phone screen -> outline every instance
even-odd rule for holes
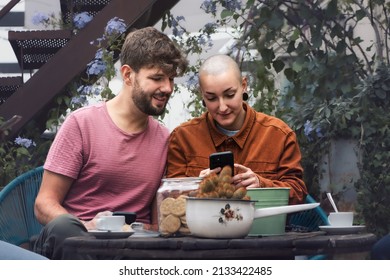
[[[223,168],[224,166],[228,165],[231,167],[232,171],[232,177],[234,174],[234,159],[233,154],[231,151],[227,151],[225,152],[220,152],[214,153],[209,156],[209,162],[210,168],[211,170],[216,168],[219,167]]]

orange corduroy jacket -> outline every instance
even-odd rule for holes
[[[303,170],[301,164],[301,154],[294,131],[286,124],[282,120],[256,111],[245,103],[243,103],[246,114],[244,124],[240,131],[232,137],[227,136],[218,131],[210,114],[206,112],[201,116],[184,123],[173,130],[170,136],[168,154],[167,172],[166,177],[197,177],[201,171],[209,167],[209,155],[215,152],[232,151],[234,155],[234,161],[249,168],[259,176],[261,187],[290,187],[290,193],[289,204],[303,203],[307,193],[307,189],[303,180]]]

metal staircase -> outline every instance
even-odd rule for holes
[[[134,28],[141,28],[147,26],[152,26],[158,22],[167,10],[171,9],[179,0],[76,0],[60,0],[62,17],[65,23],[70,22],[74,13],[87,12],[94,18],[81,31],[74,35],[71,30],[14,31],[9,31],[8,37],[18,61],[22,76],[12,77],[0,77],[0,117],[7,121],[16,115],[20,117],[18,122],[14,124],[7,138],[13,138],[32,120],[40,122],[44,129],[48,111],[54,106],[54,101],[71,81],[85,70],[87,64],[94,58],[97,48],[89,43],[101,36],[108,21],[115,17],[122,18],[127,26],[127,32]],[[23,84],[23,75],[27,69],[32,76]],[[7,6],[0,11],[0,19],[4,12],[11,9]],[[14,5],[20,1],[12,0],[10,6]],[[104,47],[109,47],[106,43],[102,42]]]

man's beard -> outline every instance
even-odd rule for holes
[[[139,110],[148,115],[154,116],[158,116],[163,114],[165,112],[166,104],[162,107],[153,107],[150,98],[152,98],[147,92],[143,91],[136,79],[135,84],[134,91],[132,95],[132,99],[134,103],[138,108]],[[154,93],[154,95],[162,95],[166,96],[166,94],[162,93]]]

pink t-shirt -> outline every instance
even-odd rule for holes
[[[151,204],[165,171],[169,131],[152,117],[149,117],[148,126],[144,132],[133,134],[124,132],[115,125],[107,113],[106,103],[101,104],[82,108],[69,115],[61,127],[54,140],[47,157],[44,168],[50,171],[64,175],[75,179],[67,195],[64,200],[63,205],[70,213],[84,220],[92,219],[99,211],[131,211],[137,213],[137,221],[150,224]]]

